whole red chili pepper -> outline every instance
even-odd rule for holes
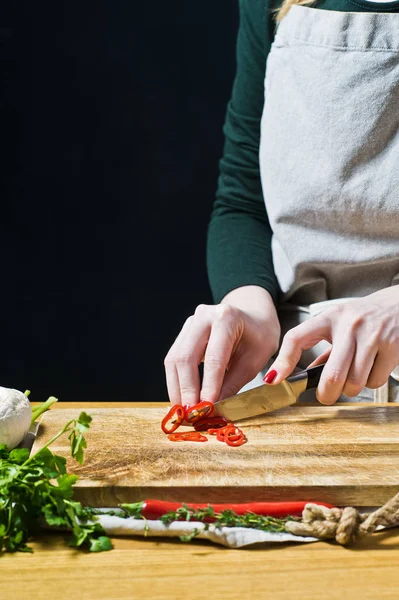
[[[249,512],[259,515],[280,518],[290,516],[301,516],[304,508],[306,504],[311,503],[332,508],[332,505],[321,502],[314,502],[310,500],[308,501],[280,502],[258,502],[233,504],[227,503],[220,504],[190,503],[184,504],[189,508],[196,510],[207,508],[210,506],[214,509],[215,513],[219,513],[224,510],[230,510],[238,515],[242,515]],[[157,519],[168,512],[172,511],[176,511],[183,506],[182,503],[157,500],[150,499],[142,502],[142,516],[148,519]],[[212,517],[206,520],[212,521]]]
[[[185,413],[184,408],[180,405],[174,405],[163,419],[161,425],[161,427],[164,433],[168,434],[172,433],[180,426],[184,419]]]

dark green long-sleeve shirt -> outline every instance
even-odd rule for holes
[[[207,260],[209,280],[215,302],[219,302],[230,290],[247,285],[257,285],[267,290],[277,302],[279,290],[273,267],[271,248],[272,233],[266,211],[260,181],[259,158],[260,124],[264,102],[264,80],[267,56],[273,41],[275,28],[274,11],[279,3],[274,0],[240,0],[240,23],[237,40],[236,73],[231,96],[227,109],[224,127],[225,141],[215,202],[208,231]],[[375,12],[395,12],[399,10],[399,0],[391,2],[370,2],[366,0],[320,0],[312,5],[316,8],[330,10],[352,12],[370,11]]]

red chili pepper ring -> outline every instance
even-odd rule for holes
[[[173,433],[168,435],[169,440],[176,442],[190,441],[195,442],[207,442],[207,437],[198,432],[192,431],[188,432],[183,432]]]
[[[169,434],[173,433],[181,424],[184,420],[185,412],[184,408],[180,405],[174,405],[169,411],[162,421],[161,426],[164,433]]]
[[[203,401],[197,404],[186,409],[185,420],[188,423],[192,424],[205,417],[210,417],[214,410],[214,405],[210,402]]]

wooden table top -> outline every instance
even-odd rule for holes
[[[109,552],[93,554],[67,548],[62,535],[44,534],[32,545],[34,554],[3,555],[0,559],[0,600],[18,600],[24,598],[83,600],[118,599],[139,599],[175,600],[178,596],[188,600],[201,600],[215,595],[220,600],[271,598],[275,600],[310,599],[322,597],[326,600],[398,598],[399,574],[399,529],[377,533],[363,540],[352,548],[343,548],[333,543],[295,544],[281,544],[259,549],[229,550],[198,539],[188,544],[179,541],[118,538],[113,540],[115,548]],[[50,410],[59,410],[63,408],[119,407],[167,406],[166,403],[58,403]]]

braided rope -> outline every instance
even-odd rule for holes
[[[380,526],[386,527],[399,525],[399,493],[373,513],[360,514],[358,510],[352,507],[340,508],[329,508],[314,504],[307,504],[302,512],[302,521],[290,521],[286,523],[285,528],[287,532],[295,535],[315,537],[322,540],[335,539],[339,544],[346,545],[353,543],[357,537],[372,533]]]

